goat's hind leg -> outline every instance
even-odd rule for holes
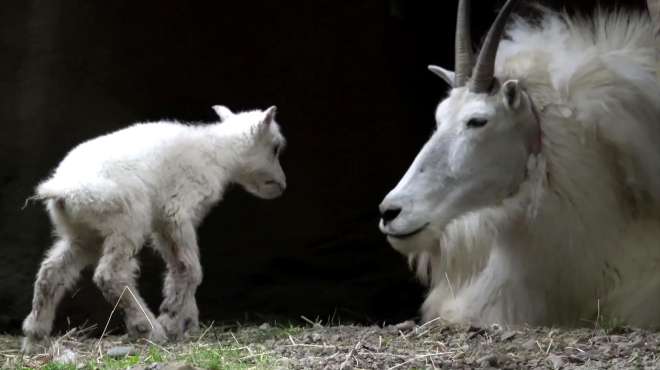
[[[154,236],[154,243],[166,262],[167,272],[164,283],[164,300],[160,308],[160,315],[158,319],[165,329],[171,339],[179,339],[188,333],[197,331],[199,326],[198,318],[199,314],[195,298],[195,293],[202,280],[202,270],[200,262],[196,235],[193,224],[188,219],[171,220],[161,228],[160,233]]]
[[[53,246],[41,265],[34,286],[34,293],[31,312],[23,322],[23,331],[25,335],[22,350],[27,353],[44,352],[46,340],[52,329],[57,306],[64,295],[76,282],[80,275],[81,270],[88,265],[91,261],[66,239],[60,239]]]
[[[115,233],[106,237],[103,243],[103,253],[95,270],[93,279],[107,300],[112,304],[117,303],[119,308],[123,310],[126,327],[129,337],[133,339],[146,338],[155,342],[161,343],[166,341],[166,335],[162,327],[155,318],[140,295],[136,287],[135,278],[138,271],[138,265],[135,255],[141,246],[141,241],[119,234]]]

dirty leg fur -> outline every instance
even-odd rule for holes
[[[164,284],[164,300],[160,307],[160,315],[158,319],[165,329],[170,339],[177,340],[186,335],[197,331],[199,327],[198,318],[199,314],[195,298],[195,293],[202,280],[202,271],[195,232],[192,224],[185,221],[173,222],[165,227],[163,232],[155,237],[156,246],[166,262],[167,268],[167,273]]]
[[[92,279],[109,302],[117,302],[117,306],[123,311],[125,324],[130,339],[145,338],[157,343],[165,342],[167,338],[165,332],[145,303],[135,286],[135,276],[138,270],[138,264],[133,255],[140,244],[123,235],[111,235],[104,240],[103,253]]]
[[[38,353],[46,351],[49,343],[48,337],[51,332],[57,306],[65,293],[76,283],[81,271],[89,262],[73,248],[70,242],[64,239],[60,239],[55,243],[42,263],[36,278],[31,312],[23,322],[23,332],[25,336],[22,345],[22,351],[26,353]]]

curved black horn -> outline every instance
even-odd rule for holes
[[[487,35],[483,45],[479,53],[470,85],[470,91],[477,93],[482,93],[489,92],[492,86],[494,77],[495,61],[497,50],[504,33],[504,28],[510,14],[518,0],[508,0],[502,8],[491,27]]]
[[[470,19],[470,0],[459,0],[455,39],[455,72],[454,87],[460,87],[465,86],[469,79],[474,65],[474,57],[471,42]]]

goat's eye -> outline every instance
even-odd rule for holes
[[[279,145],[275,145],[273,148],[273,156],[277,156],[279,152],[280,148],[280,146]]]
[[[479,118],[472,118],[467,122],[466,126],[469,128],[477,128],[485,126],[488,122],[488,120],[487,119]]]

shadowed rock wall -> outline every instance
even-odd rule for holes
[[[21,209],[37,182],[48,174],[69,149],[81,141],[140,121],[168,118],[206,122],[215,118],[209,106],[222,103],[235,110],[279,105],[278,119],[290,144],[282,160],[290,185],[283,198],[272,201],[256,200],[236,188],[207,219],[199,231],[205,279],[197,296],[203,320],[216,320],[315,317],[374,322],[403,320],[415,315],[424,293],[407,269],[404,259],[391,250],[377,230],[377,204],[401,176],[432,129],[433,108],[447,88],[424,69],[429,62],[451,66],[455,6],[452,2],[364,1],[289,1],[185,2],[172,0],[58,1],[30,0],[5,0],[0,15],[0,178],[0,330],[16,330],[29,309],[34,273],[51,240],[50,226],[42,207],[36,203]],[[59,312],[58,326],[105,322],[111,308],[91,284],[87,272],[78,288],[66,297]],[[154,309],[159,304],[162,263],[148,251],[143,252],[140,287]],[[492,19],[497,3],[474,11],[474,34],[481,36]],[[556,8],[564,3],[589,9],[596,1],[545,1]],[[625,1],[628,6],[641,6],[643,1]]]

